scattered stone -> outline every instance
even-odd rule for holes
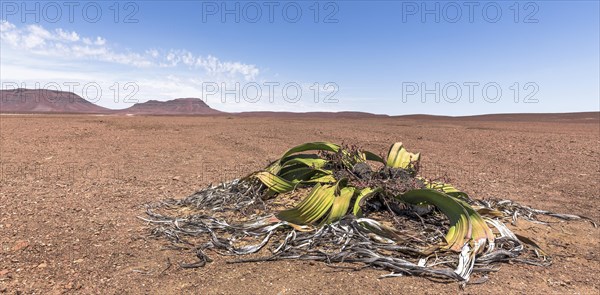
[[[23,240],[18,240],[12,248],[13,253],[14,252],[26,249],[28,246],[29,248],[29,243],[27,241]]]
[[[81,289],[83,285],[76,282],[71,281],[65,285],[65,289],[70,290],[77,290]]]

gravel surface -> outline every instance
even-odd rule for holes
[[[130,294],[382,294],[462,292],[457,283],[441,284],[417,277],[379,279],[384,271],[335,269],[321,263],[289,261],[240,264],[226,264],[233,259],[211,254],[215,261],[200,269],[181,269],[177,263],[194,262],[189,253],[162,249],[167,243],[148,237],[148,227],[136,217],[144,215],[143,204],[169,198],[182,198],[211,183],[232,179],[261,168],[278,157],[289,147],[308,141],[356,142],[370,150],[385,153],[392,142],[402,141],[409,150],[422,152],[422,174],[431,177],[447,175],[455,186],[476,198],[492,197],[507,198],[541,209],[584,215],[600,221],[600,206],[594,205],[600,194],[600,121],[579,119],[547,120],[532,116],[526,120],[496,121],[489,118],[470,119],[392,118],[291,117],[277,116],[144,117],[55,115],[1,115],[0,125],[0,293],[53,294],[69,293]],[[467,285],[463,292],[489,294],[531,293],[536,294],[599,294],[600,230],[585,222],[566,222],[554,220],[550,227],[521,222],[513,229],[518,233],[531,237],[554,258],[554,264],[547,268],[523,265],[505,265],[483,285]]]

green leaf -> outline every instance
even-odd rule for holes
[[[340,146],[336,144],[325,142],[310,142],[312,143],[307,143],[296,146],[290,149],[283,154],[280,159],[270,164],[265,170],[266,171],[271,173],[277,175],[279,174],[282,168],[286,163],[294,160],[303,161],[300,159],[316,159],[315,164],[320,165],[324,165],[322,163],[323,159],[320,159],[317,155],[309,154],[293,155],[293,154],[305,151],[325,151],[336,152],[340,150]]]
[[[368,199],[372,197],[378,193],[382,191],[382,189],[380,188],[373,189],[368,187],[366,187],[359,192],[354,204],[353,210],[353,214],[358,217],[362,217],[363,214],[361,208]]]
[[[303,166],[315,168],[320,169],[324,168],[328,163],[328,161],[324,159],[318,158],[293,158],[283,162],[283,166],[286,167],[290,165],[303,165]]]
[[[333,175],[329,174],[325,175],[321,175],[323,176],[316,175],[312,178],[308,180],[301,182],[304,183],[308,184],[315,183],[333,183],[337,181]]]
[[[451,185],[446,183],[440,182],[430,182],[427,180],[423,178],[419,177],[419,179],[423,181],[426,187],[427,188],[437,190],[454,197],[466,200],[469,200],[469,196],[465,193],[461,191],[460,191]]]
[[[472,242],[477,243],[483,246],[486,244],[493,243],[495,236],[485,221],[479,213],[475,210],[466,202],[460,199],[454,199],[459,203],[460,203],[468,214],[469,215],[469,219],[472,225],[472,233],[470,238]],[[479,252],[483,251],[485,247],[476,247]]]
[[[268,172],[275,175],[279,174],[282,167],[279,161],[275,161],[265,168],[265,172]]]
[[[331,211],[325,223],[331,223],[337,221],[347,214],[349,209],[351,200],[355,192],[355,188],[351,187],[345,187],[340,190],[339,195],[336,195],[332,206]]]
[[[319,175],[324,175],[329,174],[312,168],[307,167],[303,167],[295,168],[295,166],[294,165],[294,169],[286,170],[284,173],[283,169],[281,174],[279,174],[280,177],[292,182],[298,182],[310,179],[311,178],[317,173],[319,173]]]
[[[414,154],[407,151],[403,146],[401,142],[397,142],[390,147],[386,164],[388,167],[395,168],[401,168],[406,169],[410,168],[413,162],[418,162],[420,159],[420,154],[418,153]]]
[[[285,152],[282,156],[280,162],[282,162],[287,157],[295,153],[306,151],[323,151],[338,152],[340,148],[339,145],[327,142],[312,142],[310,143],[305,143],[294,147]]]
[[[424,203],[436,206],[449,219],[450,225],[446,238],[448,248],[455,251],[460,251],[466,243],[470,240],[472,233],[472,225],[469,213],[456,199],[441,192],[430,189],[419,189],[410,191],[399,196],[396,198],[402,201],[413,204],[420,204]]]
[[[385,161],[379,156],[371,152],[367,151],[362,151],[364,159],[365,160],[371,161],[375,161],[380,163],[385,164]]]
[[[284,179],[278,176],[272,174],[268,172],[259,172],[253,175],[257,178],[271,190],[277,193],[283,193],[291,191],[294,189],[297,183],[292,182]]]
[[[336,186],[332,185],[324,185],[316,184],[307,197],[299,204],[294,208],[282,211],[277,214],[277,218],[295,224],[300,225],[311,224],[324,217],[331,207],[334,201]]]

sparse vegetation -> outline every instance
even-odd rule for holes
[[[450,184],[429,179],[419,174],[420,154],[408,152],[401,143],[394,143],[384,157],[355,146],[340,145],[324,142],[312,142],[293,147],[264,169],[241,179],[206,188],[183,200],[168,200],[148,208],[149,218],[143,218],[154,225],[153,234],[169,238],[178,248],[193,250],[199,259],[197,263],[181,265],[185,267],[202,266],[210,260],[204,251],[209,249],[236,255],[255,254],[269,244],[271,254],[264,256],[232,261],[233,263],[285,259],[294,259],[323,261],[334,267],[346,267],[334,263],[356,263],[392,271],[389,276],[418,275],[468,282],[474,272],[484,274],[498,269],[493,264],[510,261],[547,266],[552,260],[531,239],[515,235],[505,223],[520,217],[539,222],[537,215],[546,215],[567,220],[581,219],[586,217],[537,210],[505,200],[483,200],[473,199]],[[299,203],[289,205],[299,198]]]

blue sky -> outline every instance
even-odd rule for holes
[[[70,87],[76,93],[105,107],[122,108],[151,99],[165,100],[180,97],[200,97],[216,109],[233,112],[263,110],[302,111],[362,111],[395,115],[421,113],[445,115],[464,115],[494,113],[598,111],[600,107],[599,81],[600,23],[598,1],[488,2],[398,1],[299,1],[291,2],[237,1],[165,1],[83,2],[71,8],[69,2],[35,2],[3,1],[0,79],[5,89],[18,85],[66,90]]]

